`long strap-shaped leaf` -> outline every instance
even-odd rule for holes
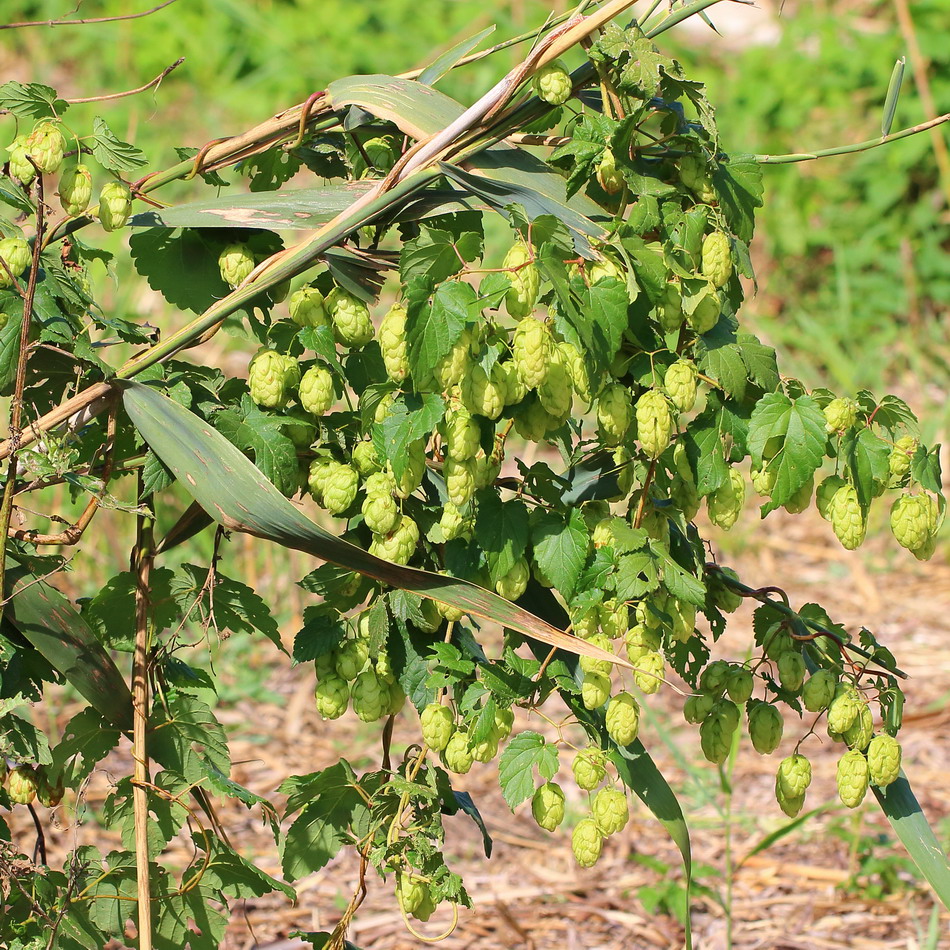
[[[319,527],[286,499],[247,457],[207,423],[151,386],[129,381],[123,384],[125,408],[140,434],[196,501],[217,521],[229,529],[245,532],[307,553],[371,577],[393,587],[408,590],[445,603],[568,652],[605,659],[626,667],[630,664],[581,639],[566,634],[511,602],[470,582],[396,564],[377,557]]]
[[[123,730],[131,729],[131,694],[121,673],[88,624],[61,592],[33,574],[11,554],[7,553],[7,572],[9,601],[3,615],[37,650],[106,720]]]
[[[895,831],[919,870],[930,884],[945,907],[950,909],[950,864],[917,800],[905,775],[901,772],[900,777],[890,785],[884,788],[873,787],[874,794]]]

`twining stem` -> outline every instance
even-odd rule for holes
[[[26,378],[27,363],[29,358],[29,339],[39,270],[45,220],[44,212],[45,208],[43,174],[37,174],[37,200],[36,229],[30,271],[26,290],[23,296],[23,306],[14,389],[11,405],[8,440],[4,444],[9,447],[5,455],[9,459],[0,510],[0,599],[4,596],[6,541],[12,515],[17,469],[17,454],[24,441],[22,432],[23,400]]]
[[[149,881],[148,814],[148,765],[146,741],[149,699],[148,678],[150,595],[150,575],[154,554],[154,522],[151,515],[139,514],[137,521],[137,539],[132,561],[136,577],[135,612],[135,645],[132,674],[133,724],[133,807],[137,878],[138,936],[140,950],[152,950],[151,905]],[[145,499],[143,473],[138,476],[139,499],[140,503]]]

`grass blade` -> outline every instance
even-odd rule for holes
[[[319,527],[289,502],[237,448],[205,422],[151,386],[128,381],[123,384],[123,400],[126,411],[144,439],[185,488],[215,520],[231,530],[242,531],[309,554],[376,579],[392,587],[404,589],[438,600],[547,644],[569,652],[607,659],[626,667],[630,664],[580,639],[571,636],[497,595],[469,582],[396,564],[379,558]]]
[[[495,31],[496,27],[493,25],[464,40],[441,55],[421,72],[417,81],[425,85],[432,86],[452,69],[470,52]]]

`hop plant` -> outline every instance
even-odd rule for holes
[[[61,205],[68,216],[73,217],[81,215],[88,208],[92,193],[92,178],[90,170],[86,165],[78,162],[67,167],[60,178],[59,189],[59,196]]]
[[[520,321],[513,334],[512,343],[513,359],[518,376],[528,390],[536,389],[542,384],[548,373],[554,350],[554,342],[547,324],[528,316]]]
[[[291,319],[298,325],[302,327],[316,327],[329,325],[329,318],[326,312],[324,297],[317,288],[309,284],[301,287],[291,295],[288,306]]]
[[[406,333],[407,312],[405,306],[395,303],[381,321],[377,337],[387,374],[393,382],[400,384],[409,376],[408,348]]]
[[[870,774],[868,762],[863,753],[857,750],[850,750],[839,759],[836,772],[836,780],[839,797],[843,804],[850,808],[856,808],[863,800],[867,791],[870,779]]]
[[[465,407],[472,413],[494,420],[500,416],[506,403],[507,389],[507,377],[497,362],[488,372],[478,363],[471,367],[462,384],[462,396]]]
[[[638,734],[640,710],[636,700],[630,693],[622,692],[613,697],[610,701],[606,711],[605,724],[609,736],[620,746],[629,746],[636,738]]]
[[[401,518],[400,509],[392,494],[392,490],[370,491],[368,479],[366,496],[360,509],[365,523],[375,535],[387,535],[395,529]]]
[[[886,734],[881,734],[872,738],[866,752],[870,779],[873,784],[879,787],[885,787],[896,781],[900,773],[902,752],[899,742],[891,736]]]
[[[356,677],[351,689],[351,697],[353,710],[363,722],[374,722],[381,718],[389,703],[389,695],[388,684],[382,683],[373,669],[366,669]]]
[[[576,825],[572,834],[572,851],[578,865],[583,868],[593,867],[600,857],[603,845],[603,836],[594,818],[584,818]]]
[[[734,728],[729,728],[729,721],[716,714],[715,707],[700,724],[700,735],[701,747],[704,757],[709,761],[715,764],[722,764],[728,757],[731,747]]]
[[[565,797],[563,791],[559,785],[551,781],[540,786],[533,795],[531,805],[532,815],[537,824],[546,831],[553,832],[562,823],[565,812]]]
[[[693,192],[700,201],[708,204],[716,201],[716,194],[705,163],[699,156],[688,154],[680,159],[680,178],[684,185]]]
[[[100,224],[107,231],[115,231],[125,226],[131,213],[132,199],[130,190],[124,183],[117,181],[111,181],[103,185],[99,195],[98,212]],[[248,275],[255,265],[251,256],[251,267],[247,270]]]
[[[464,774],[470,771],[474,760],[469,747],[469,738],[467,732],[457,729],[452,735],[442,753],[442,760],[447,769],[457,774]]]
[[[572,763],[572,772],[575,781],[580,789],[589,791],[594,789],[606,778],[606,770],[604,754],[598,747],[591,747],[579,752],[575,757]]]
[[[858,714],[850,727],[841,736],[849,747],[864,752],[869,744],[873,735],[873,717],[869,706],[863,701],[858,703]]]
[[[347,682],[354,681],[367,665],[369,657],[368,641],[363,636],[356,636],[344,641],[337,652],[335,658],[335,673]]]
[[[355,500],[359,485],[359,476],[352,466],[337,462],[328,472],[325,478],[322,491],[322,504],[331,514],[340,515],[349,509]]]
[[[728,531],[734,526],[743,507],[745,498],[745,484],[741,474],[737,469],[730,467],[726,479],[721,486],[707,497],[707,504],[710,520],[721,529]]]
[[[434,373],[436,380],[443,391],[448,391],[454,386],[460,384],[467,374],[471,359],[471,335],[464,330],[459,340],[451,347],[449,351],[436,365]]]
[[[662,329],[668,333],[678,330],[685,318],[681,287],[675,282],[668,282],[665,288],[662,304],[657,309],[657,319]]]
[[[894,537],[901,546],[912,551],[922,548],[928,541],[932,532],[933,524],[932,508],[929,498],[925,495],[902,495],[895,501],[890,514],[890,526]]]
[[[781,741],[783,733],[783,720],[780,712],[777,707],[769,703],[757,702],[750,709],[748,715],[750,737],[754,748],[759,754],[767,755],[772,753],[778,746]]]
[[[607,385],[598,398],[597,407],[598,431],[601,439],[606,445],[615,446],[620,444],[630,427],[633,417],[633,405],[628,390],[619,384],[614,383]]]
[[[761,468],[752,468],[750,475],[753,488],[757,494],[763,497],[769,497],[773,491],[777,476],[776,471],[765,467]]]
[[[713,285],[709,283],[704,293],[697,302],[692,312],[688,314],[687,319],[690,326],[697,334],[701,335],[710,332],[717,324],[721,314],[721,305],[719,297]]]
[[[248,385],[251,398],[257,405],[271,409],[280,409],[285,407],[289,399],[286,357],[272,349],[266,348],[259,351],[250,362],[248,373]]]
[[[418,877],[410,873],[402,872],[397,876],[396,893],[397,899],[404,913],[408,915],[415,915],[430,897],[426,883]]]
[[[573,91],[572,82],[570,75],[560,60],[538,68],[531,80],[536,95],[544,101],[552,105],[559,106],[566,102],[571,96]]]
[[[65,140],[57,124],[45,121],[39,123],[27,137],[24,143],[24,150],[30,157],[38,170],[45,174],[55,173],[62,163],[65,150]]]
[[[223,281],[233,287],[237,287],[247,279],[255,267],[255,259],[248,246],[242,243],[233,243],[226,246],[220,253],[218,259],[219,270]],[[102,214],[103,204],[102,197],[100,194],[100,220]]]
[[[602,788],[594,797],[592,803],[592,814],[599,830],[605,837],[620,832],[626,825],[629,819],[629,808],[626,796],[620,790],[611,788]]]
[[[496,592],[505,599],[511,601],[516,601],[524,594],[530,579],[530,568],[526,559],[521,557],[513,566],[509,572],[498,579],[495,585]]]
[[[0,259],[4,263],[0,268],[0,290],[13,286],[15,279],[19,278],[30,264],[32,257],[30,248],[26,241],[18,237],[0,238]]]
[[[582,698],[585,708],[592,710],[599,708],[607,702],[610,697],[611,682],[609,675],[595,671],[586,672],[582,684]]]
[[[810,761],[803,755],[796,753],[782,760],[778,768],[776,776],[776,792],[781,794],[788,798],[796,798],[803,797],[812,780],[812,770]]]
[[[447,494],[450,502],[458,508],[462,508],[470,501],[475,491],[475,485],[473,465],[472,461],[460,461],[449,456],[444,462],[443,469]]]
[[[830,733],[839,735],[843,734],[853,725],[859,714],[861,702],[860,697],[853,685],[845,683],[839,683],[836,687],[834,696],[828,707],[827,725]]]
[[[36,769],[35,775],[37,786],[37,798],[44,807],[52,808],[58,805],[63,799],[65,790],[61,776],[55,784],[50,781],[48,773],[45,767],[41,766]]]
[[[366,478],[381,472],[382,464],[373,441],[361,441],[354,446],[351,457],[351,462],[361,477]]]
[[[324,720],[335,720],[344,714],[348,706],[349,700],[349,687],[345,678],[335,675],[321,676],[315,690],[315,703],[317,711]]]
[[[918,446],[918,440],[912,436],[903,436],[896,441],[889,456],[889,469],[891,476],[898,480],[905,477],[910,472],[912,457]]]
[[[847,483],[835,492],[828,507],[828,519],[837,538],[845,549],[853,550],[860,546],[865,537],[867,528],[866,515],[860,503],[856,489]]]
[[[419,541],[419,529],[415,522],[407,515],[402,515],[400,521],[391,533],[383,536],[375,536],[370,547],[370,553],[376,556],[393,562],[397,564],[408,564],[414,553]]]
[[[697,370],[695,364],[688,360],[680,359],[670,365],[664,376],[664,384],[670,401],[679,412],[689,412],[695,404],[697,395]]]
[[[665,669],[665,660],[663,654],[658,651],[651,651],[644,654],[637,662],[637,667],[633,672],[634,679],[638,687],[646,694],[656,694],[662,686]]]
[[[597,181],[601,188],[610,196],[618,193],[624,188],[624,180],[622,172],[617,165],[615,155],[609,147],[604,149],[601,159],[597,167],[596,174]]]
[[[658,458],[669,445],[674,425],[671,411],[666,397],[658,390],[648,390],[637,400],[635,414],[637,425],[637,437],[644,452],[650,458]]]
[[[328,412],[335,400],[335,390],[333,376],[324,366],[314,366],[307,370],[303,375],[299,384],[298,395],[301,406],[308,412],[315,416],[321,416]]]
[[[813,673],[805,683],[802,690],[802,702],[808,712],[819,712],[827,708],[834,697],[837,682],[837,678],[831,670],[820,669]]]
[[[826,428],[829,433],[841,432],[851,428],[856,424],[859,408],[856,402],[850,398],[840,397],[831,400],[825,407],[823,411],[826,421]]]
[[[705,236],[702,246],[702,274],[717,288],[724,287],[728,282],[732,273],[731,247],[729,237],[721,231],[715,231]]]
[[[37,792],[37,780],[33,769],[27,765],[11,769],[7,777],[7,794],[13,804],[29,805],[35,800]]]
[[[337,342],[346,347],[362,347],[373,339],[374,332],[368,308],[361,300],[341,288],[334,288],[326,298],[326,306]]]
[[[744,667],[735,667],[729,673],[726,680],[726,690],[731,700],[738,704],[744,704],[751,698],[754,688],[754,677],[752,671]]]
[[[815,494],[816,504],[819,513],[824,520],[829,520],[831,503],[835,495],[840,488],[844,487],[847,483],[842,477],[835,475],[830,475],[819,484]]]
[[[586,363],[582,354],[574,345],[566,341],[559,341],[556,346],[567,372],[570,383],[576,393],[585,401],[589,401],[593,395]]]
[[[36,175],[36,169],[28,157],[28,151],[26,143],[27,135],[17,137],[8,149],[10,154],[9,163],[9,169],[10,175],[17,179],[24,185],[29,185],[34,179]]]
[[[716,701],[714,697],[707,693],[689,695],[684,703],[684,718],[691,724],[700,724],[705,720],[711,711]]]
[[[515,320],[527,317],[533,310],[538,296],[540,285],[540,275],[534,261],[532,252],[522,239],[518,239],[507,253],[502,266],[512,284],[506,295],[505,301],[508,312]]]
[[[790,651],[781,655],[778,660],[779,679],[783,688],[791,692],[796,693],[801,689],[806,672],[805,663],[801,653]]]

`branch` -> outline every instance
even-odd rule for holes
[[[164,0],[166,1],[145,11],[132,14],[95,18],[28,21],[5,24],[0,24],[0,30],[16,29],[39,26],[52,27],[56,26],[94,24],[100,23],[132,20],[148,16],[176,2],[176,0]],[[72,100],[76,101],[89,101],[87,100]],[[76,6],[77,10],[81,3]]]
[[[163,79],[184,62],[185,57],[180,57],[178,60],[167,67],[157,76],[149,82],[137,88],[121,92],[99,96],[66,99],[65,101],[71,104],[80,104],[85,103],[115,100],[137,94],[145,91],[152,87],[161,83]]]

